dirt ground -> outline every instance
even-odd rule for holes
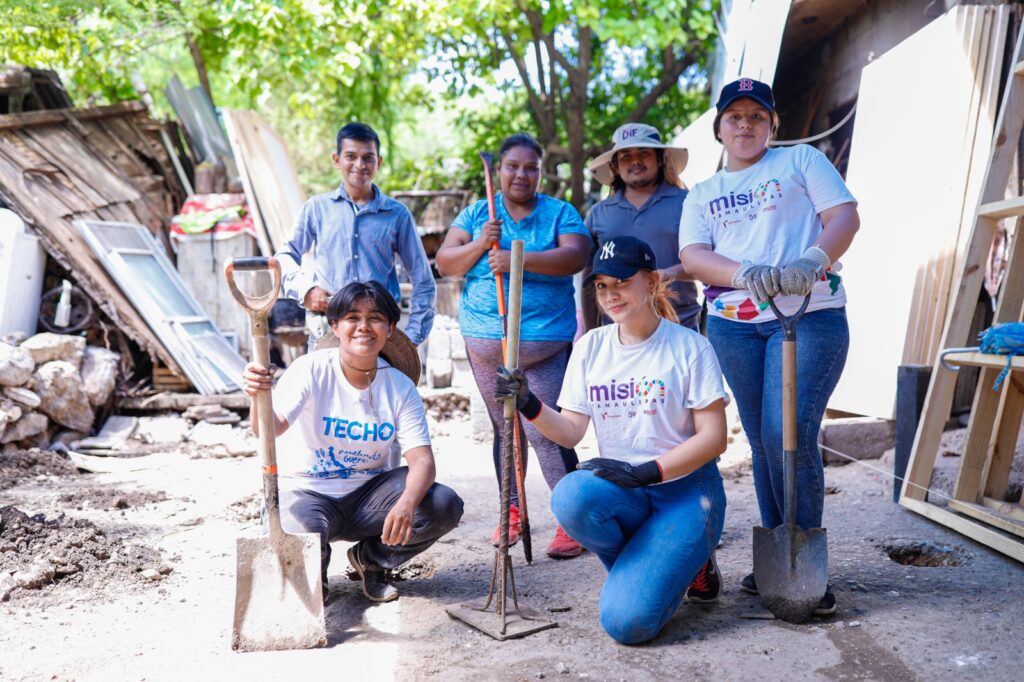
[[[115,474],[81,474],[53,456],[40,453],[0,461],[0,576],[47,564],[38,585],[11,588],[0,606],[0,680],[159,680],[206,679],[293,680],[298,669],[314,679],[593,680],[759,679],[886,680],[1019,680],[1024,630],[1024,567],[891,503],[891,485],[884,475],[855,465],[828,468],[826,511],[832,578],[839,603],[839,614],[798,627],[768,619],[757,598],[740,593],[739,581],[750,569],[751,527],[757,524],[753,488],[740,439],[724,459],[729,510],[718,558],[726,583],[717,605],[683,605],[658,640],[638,648],[617,645],[600,630],[596,604],[605,572],[593,555],[557,563],[542,554],[554,531],[547,491],[537,467],[530,468],[528,486],[536,549],[534,563],[526,566],[520,546],[512,549],[521,601],[558,623],[558,628],[500,643],[446,616],[444,606],[485,596],[494,552],[487,541],[497,517],[497,497],[489,445],[473,442],[468,417],[432,422],[439,480],[456,488],[466,502],[462,525],[400,572],[399,601],[371,606],[348,577],[343,542],[335,547],[327,616],[329,647],[310,651],[235,654],[229,644],[235,572],[234,538],[258,523],[259,468],[255,458],[197,458],[192,448],[153,459],[153,468]],[[589,438],[580,449],[581,459],[597,455]]]

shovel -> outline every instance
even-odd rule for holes
[[[754,527],[753,532],[753,563],[755,580],[763,603],[778,618],[791,623],[805,622],[820,602],[827,588],[828,573],[827,531],[823,528],[804,529],[796,525],[796,476],[798,444],[796,390],[796,324],[807,308],[809,295],[795,314],[789,317],[783,316],[773,300],[768,301],[783,329],[782,359],[783,377],[783,459],[784,481],[784,523],[773,529]]]
[[[326,633],[321,588],[320,538],[316,533],[288,534],[281,528],[271,392],[262,392],[256,396],[264,488],[264,500],[269,529],[268,536],[237,538],[236,590],[232,637],[232,648],[237,651],[262,651],[312,648],[326,645]],[[270,366],[267,316],[277,299],[281,278],[280,266],[275,258],[253,257],[230,259],[225,267],[225,276],[232,295],[250,316],[255,362],[265,367]],[[234,271],[269,271],[273,279],[272,290],[259,297],[250,297],[238,290],[234,280]]]

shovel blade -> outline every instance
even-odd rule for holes
[[[325,646],[327,641],[321,587],[319,535],[313,534],[281,534],[275,537],[238,538],[235,603],[232,637],[232,648],[237,651],[258,651],[304,649]]]
[[[753,528],[753,560],[755,581],[763,603],[777,618],[792,623],[800,623],[806,621],[817,607],[827,588],[828,576],[828,558],[826,530],[822,528],[804,529],[797,526],[784,524],[774,529]]]

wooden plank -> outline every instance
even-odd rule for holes
[[[188,393],[164,393],[143,397],[121,399],[118,403],[118,409],[131,411],[156,412],[167,410],[184,411],[191,407],[198,405],[219,405],[227,409],[238,410],[244,410],[250,408],[250,398],[240,391],[232,393],[216,395],[203,395]]]
[[[997,499],[1004,499],[1007,493],[1010,473],[1024,413],[1024,385],[1018,375],[1011,374],[1008,378],[998,420],[998,427],[993,439],[992,454],[987,472],[985,476],[984,495]]]
[[[34,128],[21,132],[25,139],[34,141],[38,151],[52,163],[62,169],[77,186],[95,191],[100,204],[136,200],[142,196],[109,159],[110,150],[96,148],[93,139],[78,137],[62,125],[44,128]]]
[[[227,109],[223,111],[226,130],[246,197],[250,217],[253,221],[260,247],[261,255],[272,256],[275,252],[261,208],[258,194],[255,188],[251,171],[241,150],[244,144],[241,131],[232,114],[234,110]]]
[[[982,504],[986,507],[999,513],[1013,518],[1024,523],[1024,507],[1018,504],[1002,501],[988,497],[982,497]]]
[[[0,175],[8,193],[23,196],[51,215],[62,216],[76,212],[96,209],[97,203],[88,197],[55,166],[22,139],[17,131],[0,131]]]
[[[986,506],[957,500],[953,500],[948,503],[948,507],[954,511],[964,514],[1001,530],[1024,538],[1024,522],[1007,515],[1002,514]]]
[[[1024,369],[1024,356],[1016,356],[1011,359],[1009,356],[997,354],[988,354],[977,352],[960,352],[956,353],[950,353],[944,356],[947,363],[951,365],[984,367],[988,369],[997,370],[992,378],[1008,365],[1006,361],[1010,360],[1011,370],[1016,371]],[[992,380],[986,384],[991,393]],[[979,388],[983,385],[983,381],[979,381]]]
[[[107,106],[81,109],[69,109],[47,110],[15,114],[8,114],[0,115],[0,130],[28,128],[37,126],[50,125],[64,123],[69,116],[81,121],[110,117],[122,116],[128,113],[143,112],[147,110],[145,105],[138,101],[130,101]]]
[[[987,203],[980,206],[979,213],[984,216],[998,219],[1019,216],[1024,216],[1024,197],[1016,197],[1009,199]]]
[[[905,493],[900,500],[900,505],[970,538],[1020,562],[1024,563],[1024,543],[1023,543],[971,518],[966,518],[946,509],[922,500],[909,497]]]
[[[967,438],[961,458],[953,493],[955,499],[973,503],[979,500],[981,493],[983,473],[989,455],[993,431],[1002,394],[990,389],[999,370],[986,368],[981,374],[975,394],[967,434]]]
[[[937,366],[933,372],[901,496],[922,501],[924,494],[918,486],[925,486],[929,484],[944,424],[949,414],[955,387],[955,374]],[[974,224],[958,285],[955,290],[952,312],[947,321],[941,346],[946,348],[961,347],[967,344],[971,320],[981,287],[987,260],[996,228],[996,220],[979,215]],[[984,182],[980,205],[1002,199],[1024,121],[1024,89],[1021,76],[1008,79],[994,139],[993,156]],[[1024,44],[1024,25],[1022,25],[1016,40],[1014,63],[1021,61]]]

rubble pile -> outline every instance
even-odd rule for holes
[[[5,453],[0,451],[0,491],[13,487],[21,480],[33,478],[44,480],[49,477],[77,475],[77,468],[63,455],[58,453],[33,448],[33,449]]]
[[[25,339],[9,335],[0,345],[0,442],[6,451],[36,447],[46,449],[59,431],[68,431],[80,438],[88,435],[93,426],[96,409],[108,401],[115,387],[120,365],[120,355],[104,348],[87,346],[83,337],[49,333],[42,333]]]
[[[436,420],[441,422],[456,418],[463,418],[468,417],[470,409],[470,397],[456,393],[449,392],[435,395],[423,397],[424,405],[428,414]]]
[[[0,601],[16,599],[32,590],[47,590],[58,584],[68,584],[98,590],[111,586],[120,590],[124,584],[155,582],[172,570],[163,561],[157,550],[111,538],[89,521],[69,518],[63,515],[48,520],[43,514],[30,516],[14,506],[2,506],[0,510]]]

